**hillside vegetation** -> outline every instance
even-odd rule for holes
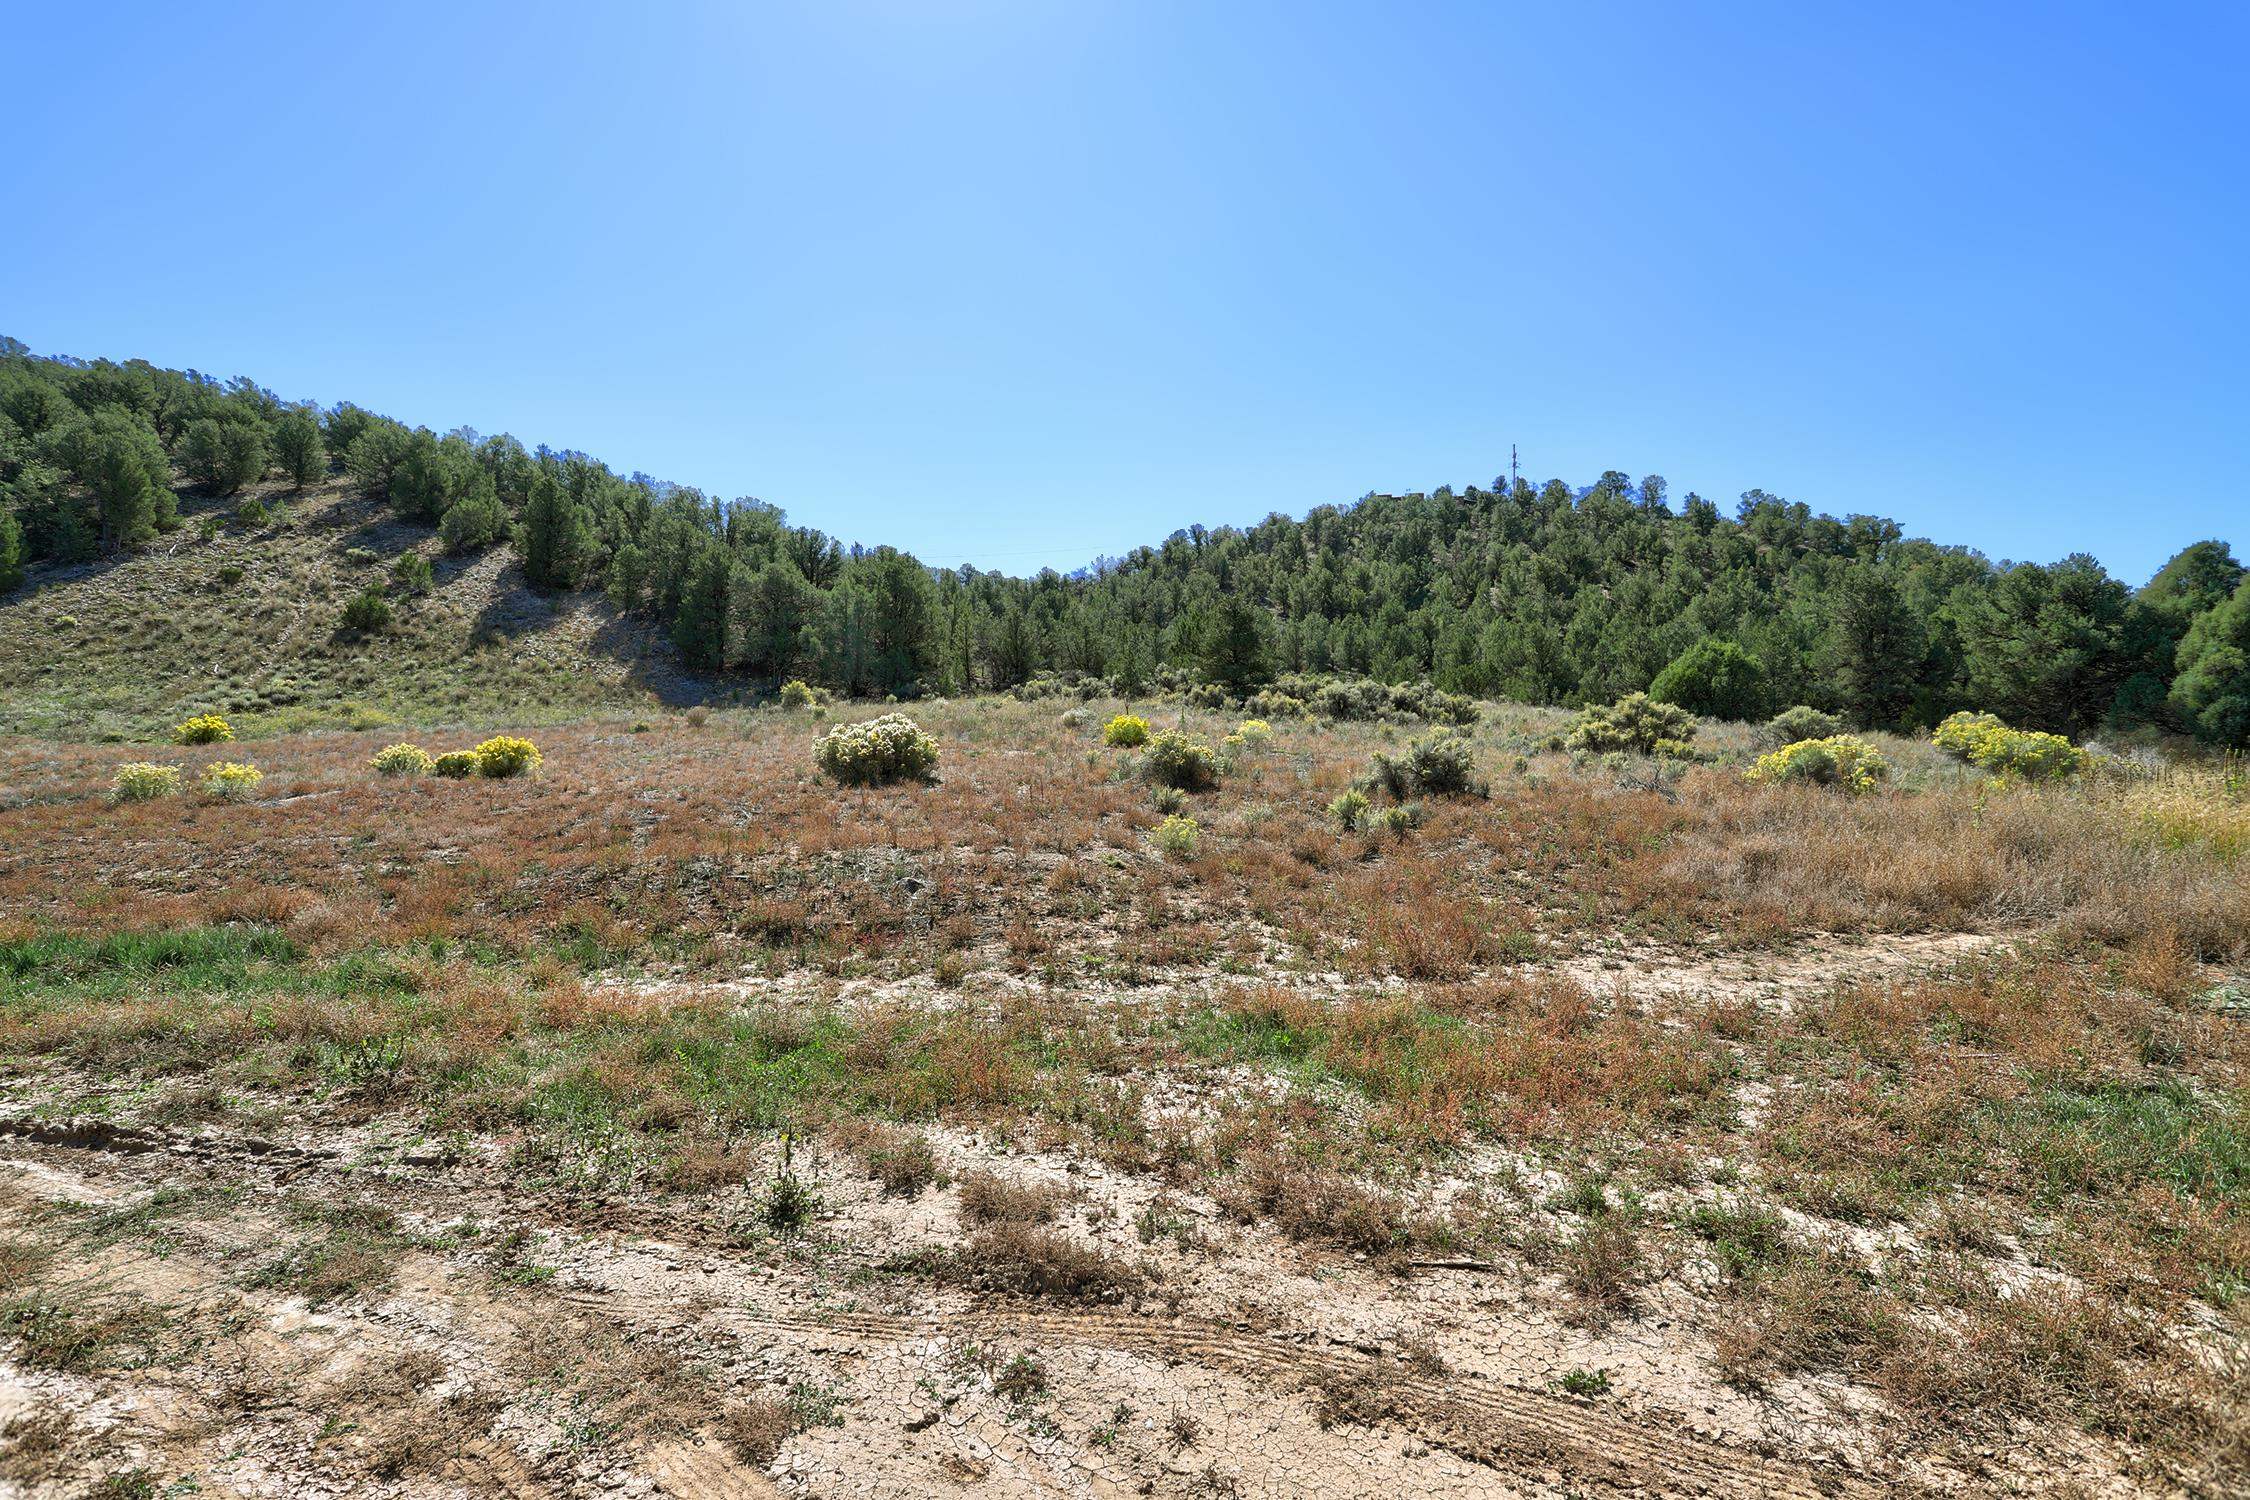
[[[49,665],[35,722],[57,726],[67,704],[104,710],[194,696],[182,671],[217,679],[254,711],[391,699],[401,664],[431,672],[434,706],[554,699],[560,665],[600,661],[597,695],[640,693],[635,672],[657,672],[647,646],[661,639],[706,692],[761,691],[793,677],[856,696],[1007,690],[1052,673],[1132,696],[1154,682],[1204,681],[1240,698],[1281,671],[1361,675],[1544,703],[1602,702],[1645,687],[1699,712],[1749,719],[1800,702],[1866,727],[1926,727],[1963,708],[2061,734],[2156,727],[2231,746],[2250,740],[2250,579],[2221,542],[2190,545],[2137,594],[2082,554],[2051,564],[1996,564],[1969,550],[1910,539],[1881,517],[1832,518],[1754,490],[1730,517],[1696,494],[1674,509],[1662,478],[1606,473],[1582,491],[1558,481],[1365,499],[1243,529],[1195,527],[1068,577],[933,570],[891,548],[848,548],[763,504],[613,471],[584,454],[407,427],[352,405],[293,405],[256,385],[134,363],[39,358],[12,340],[0,346],[0,591],[27,583],[41,607],[8,609],[11,662]],[[437,588],[389,571],[408,551],[432,563]],[[276,490],[308,497],[290,522],[273,524]],[[551,618],[521,591],[571,601]],[[233,592],[246,608],[186,608]]]

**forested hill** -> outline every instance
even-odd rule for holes
[[[849,548],[763,504],[614,472],[583,454],[407,427],[354,405],[291,404],[254,384],[130,363],[40,357],[0,340],[0,591],[41,584],[41,566],[130,553],[180,529],[180,496],[249,496],[242,508],[262,514],[274,488],[344,482],[458,556],[511,547],[529,588],[557,594],[588,588],[670,638],[688,667],[753,687],[796,676],[862,696],[1011,688],[1045,672],[1107,677],[1125,692],[1185,673],[1243,691],[1279,670],[1357,673],[1541,702],[1603,701],[1669,676],[1702,710],[1744,714],[1803,701],[1869,724],[1908,727],[1972,706],[2025,726],[2075,733],[2155,724],[2230,745],[2250,740],[2250,581],[2222,542],[2194,543],[2137,593],[2089,557],[2000,566],[1967,549],[1908,539],[1880,517],[1835,519],[1754,490],[1730,514],[1692,493],[1674,506],[1661,479],[1609,473],[1579,491],[1560,481],[1364,499],[1242,528],[1196,528],[1070,576],[934,571],[889,547]],[[339,628],[376,634],[416,607],[417,573],[407,565],[345,605]]]

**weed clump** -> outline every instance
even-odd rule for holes
[[[209,799],[221,801],[242,801],[250,797],[263,779],[263,772],[254,764],[221,761],[206,767],[199,781],[200,790]]]
[[[175,743],[183,745],[199,745],[232,741],[235,737],[232,728],[226,719],[214,712],[190,717],[175,727],[173,737]]]
[[[1567,749],[1592,753],[1624,752],[1685,757],[1692,755],[1690,744],[1698,730],[1695,718],[1687,710],[1638,692],[1628,694],[1609,706],[1591,706],[1581,712],[1564,741]]]
[[[370,766],[376,773],[386,776],[420,776],[430,774],[435,768],[435,761],[423,747],[409,743],[399,743],[384,748],[371,759]]]
[[[1145,717],[1129,714],[1119,714],[1107,721],[1102,732],[1103,744],[1115,748],[1138,748],[1150,739],[1150,727]]]
[[[1889,764],[1872,746],[1852,735],[1838,735],[1827,738],[1795,742],[1759,758],[1744,776],[1751,783],[1800,783],[1836,787],[1852,793],[1870,792],[1889,775]]]
[[[499,736],[480,743],[473,752],[476,774],[487,778],[502,779],[537,774],[542,764],[542,755],[530,740],[517,737]]]
[[[1346,790],[1330,803],[1327,810],[1330,818],[1342,832],[1357,832],[1362,826],[1370,812],[1372,801],[1365,791],[1355,786]]]
[[[961,1267],[968,1280],[986,1290],[1017,1295],[1089,1301],[1111,1300],[1130,1295],[1146,1285],[1141,1271],[1091,1246],[1083,1245],[1056,1230],[1018,1221],[1002,1221],[979,1231],[962,1253]]]
[[[120,765],[114,775],[111,791],[112,799],[118,801],[145,801],[178,795],[182,788],[182,776],[178,767],[160,764],[137,762]]]
[[[1159,785],[1189,792],[1206,790],[1216,785],[1219,774],[1218,758],[1210,745],[1201,738],[1178,730],[1166,730],[1148,739],[1143,761],[1144,774]]]
[[[910,780],[928,780],[936,765],[939,752],[936,739],[902,714],[891,713],[857,724],[837,726],[816,744],[815,757],[818,765],[841,785],[878,785]]]

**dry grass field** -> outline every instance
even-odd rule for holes
[[[531,717],[441,733],[314,731],[202,747],[0,739],[0,1495],[1455,1495],[2246,1494],[2250,1475],[2250,793],[2222,767],[2079,785],[1995,786],[1916,743],[1881,740],[1896,774],[1873,795],[1747,784],[1748,730],[1706,725],[1714,759],[1673,774],[1547,750],[1563,714],[1495,706],[1469,735],[1490,795],[1424,798],[1416,826],[1345,832],[1328,805],[1417,727],[1285,721],[1183,809],[1196,830],[1167,846],[1135,752],[1103,747],[1108,704],[982,700],[909,706],[942,747],[933,783],[842,789],[814,770],[814,737],[872,707],[539,719],[535,779],[379,778],[368,759],[396,739],[461,748]],[[121,763],[255,760],[266,778],[244,799],[110,800]],[[1237,719],[1160,703],[1142,711],[1218,740]]]

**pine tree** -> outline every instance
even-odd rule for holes
[[[708,671],[718,671],[725,665],[731,560],[726,550],[715,542],[707,545],[692,564],[672,627],[672,639],[689,666]]]
[[[319,429],[307,412],[293,409],[283,414],[273,427],[272,444],[276,460],[299,490],[326,474],[327,461]]]
[[[22,526],[11,509],[0,508],[0,595],[5,595],[20,585],[24,577],[24,542]]]
[[[1266,613],[1238,595],[1230,594],[1220,600],[1205,626],[1198,659],[1207,678],[1236,694],[1244,693],[1269,680],[1273,674]]]
[[[2179,671],[2170,691],[2170,706],[2199,738],[2222,746],[2250,745],[2250,576],[2246,576],[2230,597],[2197,615],[2176,652]]]
[[[593,559],[594,533],[584,508],[557,484],[552,474],[543,468],[533,479],[522,526],[522,562],[526,578],[535,589],[553,591],[575,588]],[[722,608],[725,586],[723,573],[717,586]],[[710,664],[719,665],[716,653]]]

